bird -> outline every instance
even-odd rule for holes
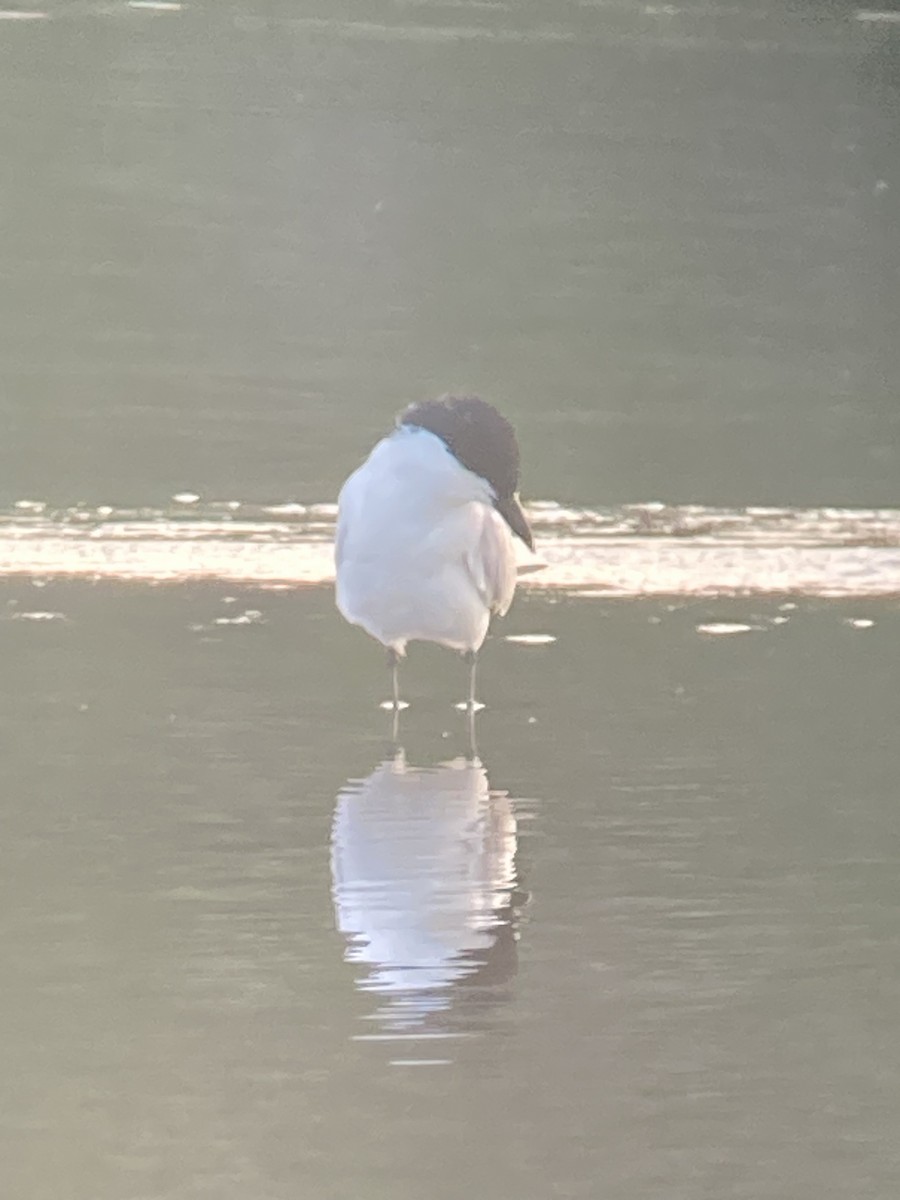
[[[493,614],[504,615],[511,605],[518,577],[513,536],[534,552],[534,537],[519,498],[520,453],[513,425],[489,402],[476,395],[446,395],[411,404],[398,415],[394,430],[377,443],[361,466],[348,477],[339,494],[335,542],[336,606],[346,621],[362,628],[385,647],[392,676],[392,705],[395,713],[401,708],[398,667],[410,641],[433,642],[461,653],[469,667],[468,711],[478,708],[475,692],[477,659]]]

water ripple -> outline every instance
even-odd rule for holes
[[[522,552],[522,583],[535,588],[568,590],[584,595],[709,595],[788,593],[828,596],[900,595],[900,510],[748,508],[729,509],[649,503],[599,509],[570,508],[554,502],[535,502],[528,508],[539,546],[536,559]],[[22,500],[0,516],[0,576],[57,577],[173,582],[202,579],[289,586],[327,584],[333,577],[331,542],[336,512],[332,503],[253,505],[234,500],[207,502],[183,492],[164,508],[72,507],[55,511],[39,500]]]

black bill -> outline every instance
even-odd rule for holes
[[[495,501],[495,506],[510,528],[524,543],[530,550],[534,551],[534,544],[533,535],[526,516],[517,495],[514,494],[508,497],[500,498]]]

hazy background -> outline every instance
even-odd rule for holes
[[[180,12],[72,3],[47,10],[53,20],[0,22],[3,260],[0,496],[8,502],[35,494],[57,503],[151,504],[182,488],[241,500],[330,498],[365,444],[407,400],[453,388],[481,389],[511,412],[522,431],[528,495],[600,503],[655,499],[712,503],[887,504],[899,478],[897,397],[900,242],[900,30],[895,22],[860,20],[853,4],[777,0],[577,3],[277,2],[186,4]]]

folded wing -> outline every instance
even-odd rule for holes
[[[478,511],[480,528],[465,555],[465,565],[479,594],[490,611],[502,616],[509,609],[515,590],[517,575],[515,552],[508,526],[494,509],[482,504],[471,506]]]

